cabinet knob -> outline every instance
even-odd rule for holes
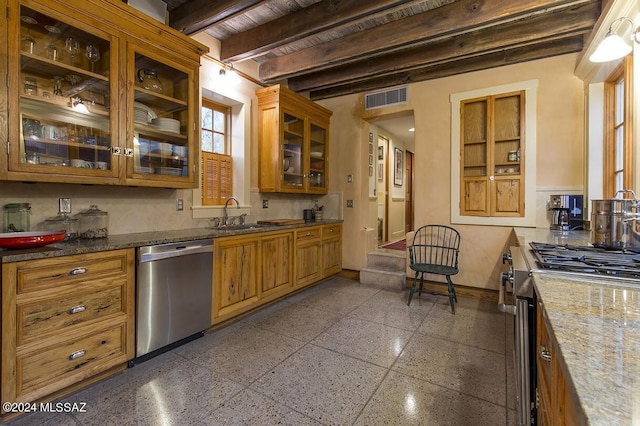
[[[70,354],[68,357],[69,360],[74,360],[79,358],[85,355],[86,354],[86,350],[79,350]]]
[[[74,275],[81,275],[87,273],[87,268],[81,267],[77,268],[75,268],[69,271],[69,275],[73,276]]]
[[[543,345],[541,345],[540,350],[540,358],[545,361],[547,362],[551,362],[552,361],[552,357],[550,351]]]
[[[112,154],[115,155],[120,155],[122,154],[122,150],[121,147],[112,147]]]
[[[68,312],[70,314],[76,314],[82,312],[86,310],[86,307],[83,305],[77,305],[79,306],[75,306],[69,309]]]

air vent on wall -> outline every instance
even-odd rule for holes
[[[405,103],[407,102],[407,86],[403,86],[383,91],[367,94],[365,96],[365,108],[366,110]]]

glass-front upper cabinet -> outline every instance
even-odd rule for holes
[[[309,178],[309,183],[310,189],[326,189],[326,174],[328,158],[327,154],[328,136],[327,129],[322,126],[311,122],[310,127]]]
[[[88,175],[103,179],[111,179],[117,176],[117,165],[113,164],[111,149],[114,141],[115,125],[112,103],[113,84],[111,80],[112,60],[117,50],[117,39],[94,28],[82,28],[48,13],[21,6],[19,12],[19,39],[9,40],[9,50],[20,54],[17,73],[10,72],[10,78],[17,78],[17,84],[10,88],[10,105],[17,101],[19,109],[10,108],[10,120],[18,125],[12,127],[10,140],[18,141],[9,151],[9,170],[83,176]]]
[[[304,118],[283,111],[283,118],[282,157],[283,161],[282,172],[283,180],[282,185],[285,187],[302,188],[304,184],[305,168],[305,146],[304,142],[305,126]]]
[[[133,164],[128,164],[127,176],[134,179],[183,181],[187,183],[194,181],[196,152],[193,142],[195,133],[195,110],[192,81],[194,80],[193,67],[187,67],[160,54],[154,55],[148,48],[143,55],[137,47],[131,46],[129,56],[132,60],[129,67],[129,80],[133,87],[132,111],[133,147]]]

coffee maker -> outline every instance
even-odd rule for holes
[[[583,229],[583,195],[551,195],[548,205],[548,209],[551,213],[551,221],[550,230],[560,230],[565,231],[570,230]]]

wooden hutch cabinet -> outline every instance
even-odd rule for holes
[[[524,216],[524,103],[525,93],[522,91],[462,101],[461,106],[461,197],[460,214],[470,216],[520,217]]]
[[[6,24],[0,31],[0,55],[5,59],[0,78],[6,73],[8,90],[0,94],[0,141],[6,154],[0,157],[0,179],[9,180],[149,186],[183,188],[196,187],[198,183],[199,135],[199,76],[200,56],[207,51],[207,47],[143,14],[125,3],[115,0],[58,1],[50,0],[1,0],[0,5],[9,12]]]
[[[257,90],[259,114],[259,191],[264,192],[272,192],[326,194],[328,190],[329,156],[329,123],[332,112],[284,87],[277,85]]]

